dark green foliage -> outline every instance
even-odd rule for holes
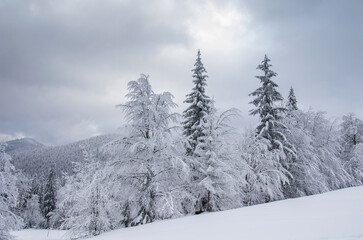
[[[290,150],[291,146],[289,147],[286,146],[286,139],[282,131],[287,128],[280,122],[283,113],[288,110],[285,108],[276,106],[276,102],[283,100],[282,96],[277,90],[278,85],[270,79],[278,75],[274,71],[270,70],[271,64],[269,63],[270,59],[265,55],[264,59],[260,65],[256,68],[262,70],[264,74],[260,76],[256,76],[263,85],[257,89],[249,95],[256,97],[253,101],[249,102],[257,108],[250,110],[250,114],[253,115],[259,114],[260,118],[260,122],[256,129],[257,136],[259,136],[268,139],[271,143],[271,149],[279,149]]]
[[[207,85],[206,80],[208,76],[206,75],[206,71],[201,60],[201,54],[199,49],[196,61],[194,65],[193,74],[193,82],[195,85],[190,94],[186,95],[187,99],[183,102],[190,104],[188,108],[183,112],[183,118],[184,120],[182,124],[184,129],[183,134],[187,137],[189,144],[187,147],[187,152],[189,156],[193,154],[198,143],[198,139],[203,135],[203,126],[202,122],[204,117],[209,114],[209,107],[210,99],[205,93],[205,88]]]
[[[42,212],[47,221],[47,227],[49,228],[50,213],[51,213],[55,210],[56,204],[56,178],[54,168],[51,168],[47,177],[46,183],[45,185],[43,198],[42,207]]]
[[[297,102],[294,92],[294,90],[291,86],[290,91],[288,97],[288,99],[287,106],[286,106],[289,111],[293,111],[298,110],[297,103]]]

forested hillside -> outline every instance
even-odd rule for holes
[[[7,141],[8,147],[5,151],[12,157],[12,161],[16,169],[20,170],[25,174],[30,177],[44,178],[52,166],[56,169],[57,177],[61,178],[62,174],[73,174],[73,163],[78,162],[83,160],[82,148],[79,146],[86,145],[96,149],[111,141],[115,140],[121,136],[114,134],[109,135],[103,135],[94,137],[69,144],[58,146],[51,146],[47,147],[41,144],[34,146],[34,145],[16,148],[10,146],[14,146],[14,142],[23,142],[27,139],[21,139],[8,142]]]
[[[6,145],[5,151],[8,153],[17,151],[23,151],[35,149],[45,147],[44,145],[31,138],[20,138],[22,139],[17,139],[9,141],[6,142],[7,146]]]

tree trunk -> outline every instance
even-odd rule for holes
[[[206,210],[207,212],[211,212],[212,211],[210,201],[210,191],[208,191],[207,200],[207,206]]]

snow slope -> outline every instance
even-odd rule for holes
[[[158,222],[137,227],[115,230],[90,239],[91,240],[113,240],[122,239],[139,240],[143,239],[154,240],[171,239],[175,240],[204,239],[211,240],[215,239],[278,240],[336,239],[363,239],[363,186],[360,187],[350,188],[308,197],[280,201],[216,213],[211,213]],[[27,230],[14,233],[18,240],[28,240],[65,239],[64,232],[58,231],[48,239],[44,234],[45,230]]]

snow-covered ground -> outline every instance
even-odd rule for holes
[[[168,239],[178,240],[203,239],[211,240],[215,239],[278,240],[300,240],[321,239],[328,240],[349,239],[353,240],[363,239],[363,186],[361,186],[303,198],[286,200],[221,212],[204,214],[196,216],[191,216],[178,219],[168,220],[131,228],[115,230],[90,239],[91,240],[116,240],[120,239],[135,240],[147,239],[151,240],[155,239],[159,240]],[[28,230],[13,232],[17,240],[48,240],[71,239],[66,236],[66,231]]]

